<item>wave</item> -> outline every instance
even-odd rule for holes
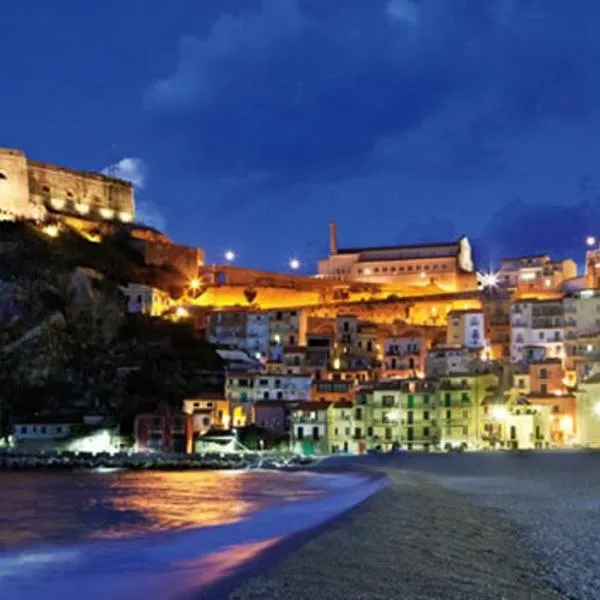
[[[134,539],[89,542],[66,548],[47,547],[34,551],[13,552],[0,557],[0,597],[4,600],[26,599],[30,600],[80,600],[83,589],[87,600],[103,600],[110,594],[111,600],[126,599],[165,600],[198,593],[233,573],[237,568],[279,542],[303,531],[323,524],[363,501],[385,485],[384,480],[351,475],[311,474],[309,476],[316,486],[328,492],[324,495],[256,511],[241,521],[225,525],[158,533]]]

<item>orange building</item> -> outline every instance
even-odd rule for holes
[[[553,358],[555,359],[547,359],[530,363],[529,368],[529,385],[530,393],[546,395],[547,394],[562,394],[567,391],[564,382],[565,375],[561,359]]]

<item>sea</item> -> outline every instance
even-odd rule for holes
[[[155,600],[206,598],[225,581],[234,579],[249,564],[301,533],[323,524],[369,497],[383,485],[382,481],[359,475],[253,470],[247,471],[120,472],[0,473],[0,600],[102,599]]]

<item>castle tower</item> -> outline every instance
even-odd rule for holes
[[[330,255],[337,255],[337,232],[336,223],[332,222],[329,226],[329,245],[330,249],[329,251]]]

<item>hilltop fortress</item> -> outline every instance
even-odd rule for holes
[[[93,220],[115,221],[130,223],[135,219],[135,208],[132,184],[110,176],[61,167],[31,160],[20,150],[0,148],[0,220],[32,219],[40,220],[51,214],[86,218]]]

